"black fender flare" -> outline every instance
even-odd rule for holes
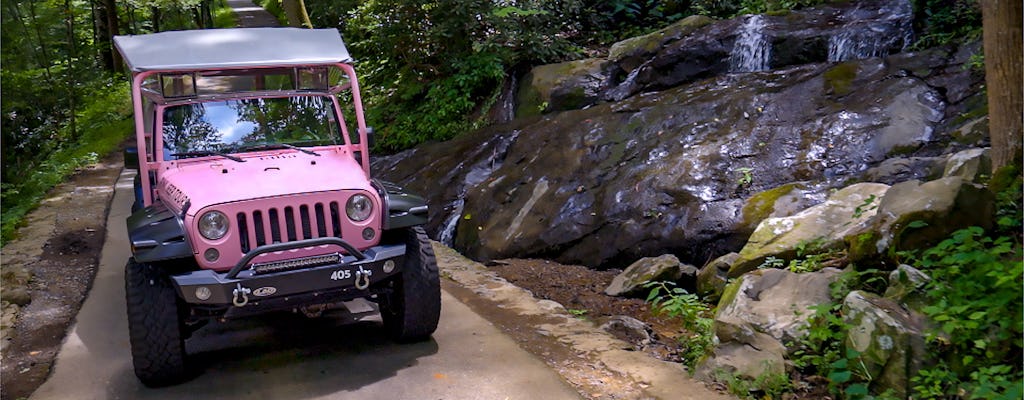
[[[176,214],[170,210],[161,202],[158,201],[133,213],[126,221],[129,240],[132,250],[133,256],[137,262],[150,262],[193,257],[193,251],[187,237],[184,226],[183,217]]]
[[[428,206],[423,198],[415,194],[410,193],[400,186],[390,182],[373,179],[372,184],[378,192],[384,204],[383,230],[387,231],[426,224],[428,219]]]

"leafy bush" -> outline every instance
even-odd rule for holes
[[[677,287],[671,282],[649,282],[643,286],[651,290],[646,300],[654,310],[664,315],[681,320],[684,328],[690,332],[690,336],[678,338],[681,342],[688,345],[683,357],[688,366],[693,367],[707,352],[712,346],[714,341],[713,320],[710,316],[711,308],[700,300],[696,294],[688,293],[685,289]]]
[[[928,344],[933,353],[940,356],[941,362],[933,368],[923,371],[915,380],[915,388],[922,398],[943,398],[950,396],[974,399],[1007,398],[1020,398],[1023,393],[1020,386],[1022,377],[1021,338],[1024,333],[1022,317],[1021,288],[1024,283],[1024,264],[1021,260],[1021,246],[1008,236],[988,237],[982,228],[972,227],[954,232],[951,236],[934,247],[924,251],[917,265],[933,277],[926,294],[932,303],[922,310],[938,327],[928,335]]]

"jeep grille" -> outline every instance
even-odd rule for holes
[[[342,237],[341,220],[341,210],[337,200],[327,203],[320,202],[257,210],[236,213],[236,218],[241,250],[243,254],[248,252],[252,249],[266,244],[286,242],[323,237]]]

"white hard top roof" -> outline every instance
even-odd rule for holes
[[[335,63],[348,63],[352,60],[337,29],[264,28],[236,28],[232,29],[213,29],[182,31],[170,31],[144,35],[114,36],[114,43],[133,73],[148,71],[183,71],[253,67],[258,66],[296,66]]]

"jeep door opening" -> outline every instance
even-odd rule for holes
[[[127,225],[132,254],[125,272],[129,332],[135,373],[146,386],[173,385],[191,377],[184,340],[210,319],[229,319],[279,310],[301,310],[314,316],[328,304],[364,297],[378,304],[387,334],[399,341],[425,340],[436,330],[440,312],[440,288],[435,256],[421,225],[427,222],[427,206],[422,199],[393,184],[372,179],[369,167],[369,143],[373,132],[366,127],[357,77],[340,34],[335,29],[245,28],[169,32],[113,38],[130,71],[137,147],[126,150],[125,167],[139,170],[134,183],[135,201]]]

